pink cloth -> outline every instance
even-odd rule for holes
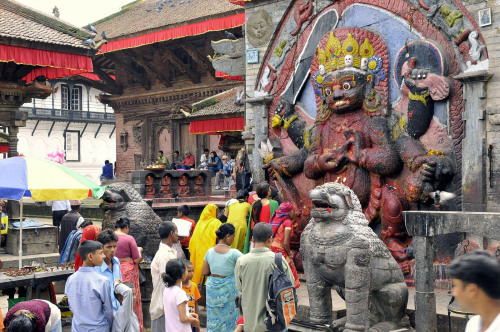
[[[191,325],[188,323],[181,323],[179,315],[178,305],[186,301],[186,315],[189,316],[188,307],[188,298],[186,292],[177,286],[173,286],[165,288],[163,295],[163,300],[165,319],[165,332],[191,332]]]
[[[194,167],[195,161],[195,159],[193,155],[192,154],[188,157],[185,157],[184,161],[183,159],[183,165]]]
[[[127,234],[119,234],[118,237],[117,247],[115,255],[118,258],[126,258],[130,257],[134,260],[139,259],[140,255],[135,239],[131,236]]]

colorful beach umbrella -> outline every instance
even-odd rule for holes
[[[33,200],[38,201],[69,200],[82,200],[89,197],[100,198],[104,192],[106,187],[100,186],[81,174],[55,162],[35,158],[20,156],[0,160],[0,199],[8,199],[20,201],[19,265],[20,270],[22,266],[22,251],[23,197],[32,197]]]
[[[90,197],[100,198],[104,192],[105,188],[100,186],[81,174],[62,165],[48,160],[20,156],[6,159],[0,160],[0,199],[4,199],[21,200],[22,197],[31,197],[36,201],[69,200],[67,199],[80,200]]]

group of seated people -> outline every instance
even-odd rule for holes
[[[220,189],[222,183],[222,189],[227,190],[229,189],[234,181],[233,178],[234,168],[234,160],[225,155],[223,155],[220,159],[215,150],[211,152],[205,148],[203,153],[200,158],[199,169],[211,170],[213,178],[215,176],[215,181],[214,185],[216,190]],[[167,169],[178,170],[189,170],[195,168],[195,159],[189,150],[185,150],[185,159],[180,158],[179,151],[175,151],[173,157],[172,164],[168,163],[170,162],[160,149],[156,162],[157,164],[166,166]]]

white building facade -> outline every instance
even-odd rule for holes
[[[54,89],[58,89],[56,93],[44,100],[35,99],[30,103],[24,104],[20,109],[28,113],[28,120],[25,127],[19,128],[18,139],[18,152],[26,156],[48,159],[48,154],[59,149],[65,151],[65,161],[64,165],[86,176],[98,184],[99,179],[105,159],[114,164],[116,157],[115,115],[111,107],[107,107],[95,98],[102,92],[76,80],[62,79],[50,81]]]

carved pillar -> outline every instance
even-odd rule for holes
[[[267,140],[268,136],[268,106],[272,98],[270,97],[256,97],[245,100],[251,106],[246,108],[246,118],[245,131],[243,135],[247,152],[248,152],[252,170],[254,183],[258,183],[265,180],[265,174],[262,168],[263,162],[258,150],[260,147],[261,142]]]
[[[485,142],[486,136],[486,125],[485,121],[486,105],[486,82],[493,76],[492,72],[485,70],[466,73],[463,73],[455,77],[463,83],[465,107],[462,117],[464,121],[465,133],[462,143],[462,168],[463,172],[462,177],[463,199],[463,211],[486,211],[486,146]]]
[[[9,126],[9,135],[8,139],[9,145],[9,150],[8,157],[13,157],[18,156],[17,146],[18,140],[17,135],[19,131],[18,127],[11,126],[10,128]]]

